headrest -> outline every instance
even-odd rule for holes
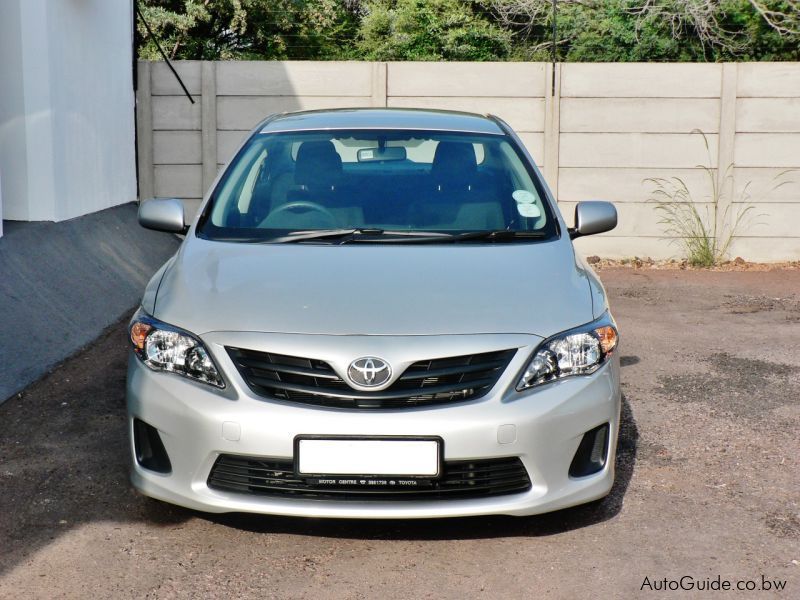
[[[468,142],[441,141],[436,148],[432,165],[432,174],[436,180],[448,180],[470,178],[477,170],[477,160],[473,145]]]
[[[312,142],[303,142],[299,147],[295,163],[295,183],[308,186],[328,188],[336,183],[342,171],[342,160],[331,141],[314,141]]]

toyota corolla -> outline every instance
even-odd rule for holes
[[[179,199],[154,199],[140,204],[139,221],[144,227],[186,235],[178,251],[152,278],[129,328],[131,349],[127,385],[133,485],[147,496],[206,512],[243,512],[320,517],[411,518],[493,514],[530,515],[601,499],[612,488],[620,406],[618,335],[601,282],[574,249],[572,239],[613,229],[618,219],[613,205],[595,200],[576,204],[574,226],[568,227],[533,160],[515,133],[500,118],[455,112],[388,109],[352,109],[273,115],[255,127],[215,182],[189,225]]]

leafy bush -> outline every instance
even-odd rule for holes
[[[139,6],[170,58],[211,60],[228,59],[487,60],[551,60],[553,11],[550,0],[138,0]],[[736,60],[800,60],[800,0],[559,0],[557,16],[558,33],[557,54],[560,61],[713,61]],[[161,58],[140,21],[137,25],[137,46],[140,59]]]
[[[355,56],[368,60],[441,60],[481,61],[506,59],[511,55],[511,34],[472,11],[468,3],[457,0],[373,0],[362,3],[363,12]]]

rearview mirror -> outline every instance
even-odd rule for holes
[[[399,146],[388,146],[381,148],[363,148],[358,150],[357,155],[358,162],[393,161],[398,161],[405,160],[407,156],[405,147]]]
[[[579,237],[601,233],[609,231],[615,228],[618,220],[616,208],[612,203],[604,201],[582,201],[577,204],[575,210],[575,226],[568,231],[572,239]]]
[[[185,233],[188,229],[185,220],[183,203],[178,199],[171,198],[167,199],[153,199],[141,202],[139,206],[138,215],[139,224],[143,227],[153,230],[176,233]]]

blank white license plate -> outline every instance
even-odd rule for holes
[[[300,439],[297,446],[298,458],[298,472],[302,475],[356,475],[369,476],[374,475],[387,476],[391,475],[406,476],[437,476],[439,471],[439,442],[435,440],[407,440],[403,439],[391,440],[353,439]]]

